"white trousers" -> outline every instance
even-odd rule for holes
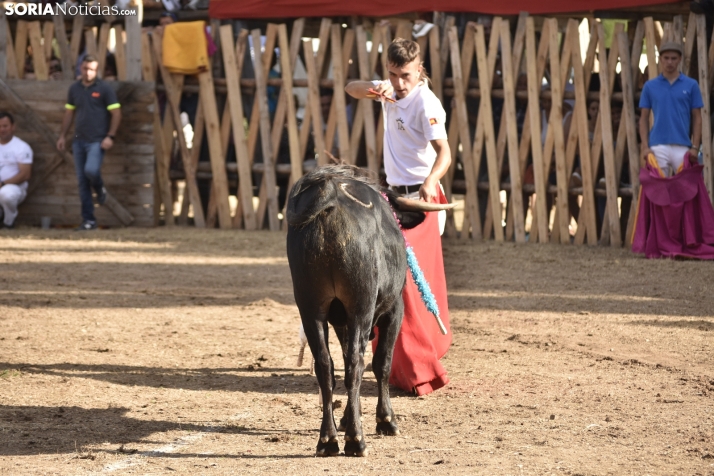
[[[660,168],[667,178],[676,174],[679,168],[683,163],[685,155],[689,149],[688,147],[680,145],[657,145],[651,147]]]
[[[4,212],[4,217],[3,221],[6,226],[11,226],[14,222],[18,214],[17,207],[27,196],[26,190],[15,184],[7,184],[0,188],[0,205]]]

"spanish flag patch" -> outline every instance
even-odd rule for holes
[[[430,118],[429,121],[430,125],[432,125],[432,126],[437,124],[438,122],[436,118]]]

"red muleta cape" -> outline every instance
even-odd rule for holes
[[[425,395],[444,386],[449,383],[446,371],[439,361],[447,352],[452,341],[449,320],[447,293],[438,220],[438,214],[434,212],[427,212],[425,221],[418,227],[405,231],[407,240],[413,249],[426,279],[437,302],[442,320],[448,332],[442,335],[437,324],[435,317],[427,310],[409,270],[407,270],[407,279],[403,294],[405,313],[401,329],[395,345],[390,376],[390,384],[417,395]],[[378,341],[378,329],[375,328],[376,337],[371,344],[374,352]],[[439,203],[448,203],[440,192]]]
[[[644,253],[647,258],[678,257],[702,259],[714,259],[714,210],[708,196],[702,175],[703,166],[691,164],[687,153],[682,167],[675,176],[665,178],[652,155],[648,156],[647,166],[640,171],[641,189],[632,249],[635,253]]]

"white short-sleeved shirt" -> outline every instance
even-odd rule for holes
[[[384,165],[388,184],[394,186],[414,185],[423,183],[430,173],[436,160],[436,151],[429,141],[448,138],[445,127],[446,114],[439,100],[424,81],[412,90],[408,96],[394,103],[382,102],[384,121]],[[374,81],[375,86],[382,82]]]
[[[20,172],[18,164],[31,164],[33,160],[33,153],[31,148],[27,143],[15,136],[6,144],[0,144],[0,181],[4,181],[17,175]],[[22,189],[26,190],[28,186],[27,181],[19,185]]]

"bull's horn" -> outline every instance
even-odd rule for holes
[[[427,202],[419,200],[404,198],[406,197],[396,197],[396,201],[399,206],[400,210],[407,211],[422,211],[426,212],[431,211],[438,211],[452,209],[457,205],[455,204],[440,204]]]

